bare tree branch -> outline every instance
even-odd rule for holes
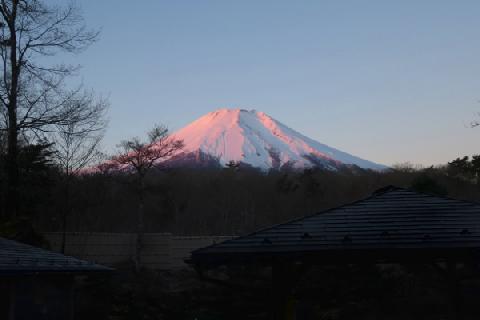
[[[144,219],[145,178],[147,173],[158,163],[171,157],[185,147],[183,141],[177,139],[169,134],[168,128],[162,125],[157,125],[147,134],[148,138],[145,142],[136,137],[129,140],[122,141],[119,146],[121,150],[119,154],[113,157],[109,162],[115,169],[134,173],[137,177],[136,184],[139,198],[139,202],[137,216],[137,240],[134,260],[137,273],[141,266],[140,258],[140,254],[143,245]]]
[[[101,153],[99,149],[99,145],[103,137],[107,122],[105,118],[108,105],[105,99],[101,98],[97,99],[91,94],[85,94],[82,100],[75,101],[71,107],[77,115],[70,117],[76,121],[70,121],[63,125],[59,122],[56,126],[56,130],[51,135],[51,139],[54,143],[55,151],[55,159],[67,177],[78,173],[93,162],[101,159]]]
[[[65,79],[75,74],[79,67],[60,64],[48,65],[46,57],[52,57],[61,52],[76,53],[85,49],[98,39],[98,31],[88,30],[78,8],[72,2],[63,6],[51,4],[46,0],[0,0],[0,65],[2,78],[0,82],[0,114],[6,127],[2,129],[7,132],[7,176],[8,183],[7,210],[12,216],[16,215],[19,173],[17,160],[19,135],[24,136],[40,137],[61,127],[72,125],[87,121],[87,117],[95,114],[90,112],[81,110],[77,102],[84,99],[80,90],[65,90]]]

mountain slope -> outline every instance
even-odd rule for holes
[[[264,113],[253,110],[233,109],[222,109],[208,113],[173,134],[176,138],[184,140],[186,153],[201,153],[209,155],[218,159],[222,165],[232,161],[244,163],[264,170],[281,167],[286,165],[298,168],[304,168],[319,165],[334,169],[344,164],[352,164],[360,167],[380,170],[386,167],[354,156],[313,140],[288,127]]]

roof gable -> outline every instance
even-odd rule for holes
[[[24,273],[53,272],[79,273],[97,271],[111,271],[112,269],[58,253],[21,243],[16,241],[0,238],[0,275]]]
[[[388,187],[379,190],[367,198],[313,215],[261,230],[254,233],[195,251],[191,256],[194,260],[206,255],[237,254],[270,254],[314,252],[386,249],[480,248],[480,204],[419,193],[407,189]]]

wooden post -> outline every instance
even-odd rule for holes
[[[289,264],[283,263],[275,263],[272,267],[272,272],[271,313],[270,320],[291,320],[295,319],[295,301],[293,295],[292,295],[296,280],[295,270]]]
[[[75,278],[76,277],[72,276],[68,284],[69,285],[68,292],[68,320],[74,320],[75,310]]]
[[[450,299],[450,310],[449,315],[450,319],[455,320],[463,320],[463,314],[461,308],[461,304],[462,300],[461,296],[460,285],[457,275],[457,263],[454,261],[447,261],[447,271],[448,291],[448,295]]]
[[[16,288],[15,281],[14,279],[10,279],[8,285],[8,291],[9,289],[8,297],[9,301],[8,306],[9,310],[8,311],[8,320],[13,320],[15,319],[16,299]]]

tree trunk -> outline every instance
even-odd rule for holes
[[[18,163],[18,142],[17,138],[16,117],[16,113],[13,108],[9,108],[8,112],[9,118],[8,138],[7,159],[7,186],[6,209],[5,213],[8,218],[13,218],[17,215],[18,209],[19,180]]]
[[[145,192],[144,179],[142,176],[140,179],[139,202],[138,210],[137,215],[137,231],[136,244],[134,261],[135,265],[135,272],[139,272],[141,268],[141,256],[143,247],[144,229],[144,194]]]
[[[18,82],[20,73],[20,67],[17,60],[17,51],[16,16],[18,0],[13,0],[10,18],[7,22],[10,33],[10,37],[9,41],[10,51],[11,83],[8,97],[8,137],[7,160],[7,210],[6,214],[11,218],[16,217],[18,212],[19,184],[18,155],[18,138],[17,115]]]
[[[66,249],[67,233],[67,228],[68,216],[69,216],[71,212],[70,197],[70,173],[67,168],[67,175],[65,189],[65,207],[62,214],[62,233],[61,254],[65,254]]]

